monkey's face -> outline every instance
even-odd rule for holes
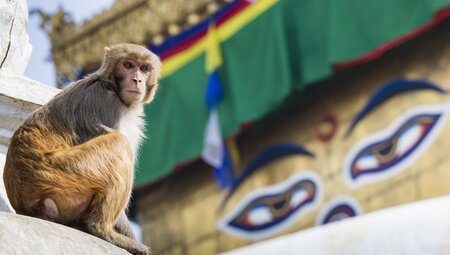
[[[116,67],[116,81],[119,86],[119,91],[121,100],[128,106],[138,103],[142,103],[147,92],[147,83],[152,71],[152,66],[147,62],[134,59],[130,58],[122,58],[118,63]]]

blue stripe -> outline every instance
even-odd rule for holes
[[[158,45],[150,45],[152,44],[147,45],[150,50],[156,54],[159,55],[173,48],[177,47],[182,44],[183,44],[191,38],[207,30],[210,22],[215,21],[213,20],[219,19],[225,15],[236,6],[244,0],[236,0],[231,3],[227,4],[220,9],[218,11],[216,14],[193,26],[184,31],[179,34],[172,37],[166,39],[162,44]]]

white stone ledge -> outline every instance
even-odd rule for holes
[[[57,94],[60,90],[56,88],[48,86],[28,78],[22,75],[17,74],[8,71],[0,70],[0,153],[5,154],[9,143],[9,140],[15,130],[33,111],[47,102]]]
[[[113,254],[122,255],[129,254],[128,252],[101,239],[77,230],[58,224],[34,218],[10,213],[0,212],[0,254],[16,254],[20,255],[25,254],[44,255],[58,255],[62,254],[83,255]]]
[[[417,254],[438,255],[450,254],[450,196],[430,199],[385,209],[343,221],[313,228],[259,243],[221,254],[224,255],[299,255],[334,255],[338,254],[353,255],[399,255],[404,254],[413,255]]]
[[[41,83],[26,77],[22,75],[7,71],[0,70],[0,98],[8,98],[28,106],[37,108],[37,107],[42,105],[46,103],[57,94],[61,90]]]
[[[0,153],[0,175],[1,179],[0,184],[0,211],[8,212],[12,212],[14,211],[11,206],[7,198],[6,191],[4,186],[3,177],[2,179],[3,173],[3,168],[5,161],[5,155]]]

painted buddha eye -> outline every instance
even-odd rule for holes
[[[282,194],[278,194],[270,196],[262,197],[256,200],[254,204],[249,205],[240,216],[232,223],[244,228],[257,228],[286,217],[292,210],[298,207],[303,203],[308,203],[313,199],[312,195],[315,188],[313,183],[306,181],[301,183],[296,187]],[[308,188],[311,192],[307,192]]]
[[[344,166],[344,174],[349,185],[355,187],[362,183],[365,183],[384,180],[400,172],[412,164],[417,157],[429,146],[445,124],[448,117],[446,109],[447,105],[437,106],[419,107],[403,115],[389,128],[368,138],[363,140],[350,151]]]
[[[325,205],[324,209],[322,209],[318,216],[316,220],[316,225],[321,225],[342,220],[362,214],[361,208],[357,201],[353,197],[345,196],[340,196],[335,198]]]
[[[280,184],[263,188],[251,194],[245,199],[229,214],[222,219],[219,223],[219,229],[242,238],[253,240],[267,237],[290,226],[300,215],[314,208],[317,204],[321,193],[319,179],[313,172],[304,172],[300,174],[292,177]]]

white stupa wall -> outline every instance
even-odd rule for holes
[[[0,24],[2,29],[0,29],[0,70],[5,71],[9,71],[18,74],[24,74],[26,68],[31,54],[32,48],[27,31],[28,23],[28,9],[26,1],[18,0],[0,0]]]

